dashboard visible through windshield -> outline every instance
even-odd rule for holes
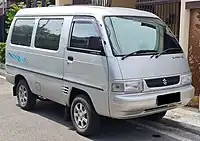
[[[104,21],[106,26],[107,35],[108,34],[113,53],[116,56],[137,55],[151,55],[156,53],[158,54],[162,52],[164,52],[161,54],[176,53],[182,53],[182,50],[178,42],[171,32],[170,31],[159,19],[151,18],[134,17],[128,16],[108,16],[103,19],[105,20]],[[176,48],[174,49],[168,49],[170,48]]]

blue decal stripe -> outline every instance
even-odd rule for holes
[[[19,56],[15,54],[8,53],[9,56],[16,61],[20,63],[27,63],[26,58],[25,58],[21,56]]]

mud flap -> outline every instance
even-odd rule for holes
[[[17,96],[16,91],[16,85],[14,85],[13,88],[13,96]]]
[[[70,106],[69,108],[66,104],[64,114],[64,120],[66,121],[70,121],[71,120],[70,111]]]

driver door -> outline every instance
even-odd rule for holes
[[[69,83],[74,87],[78,87],[85,90],[89,95],[94,102],[97,107],[101,107],[99,110],[103,113],[108,113],[108,71],[107,58],[103,52],[102,54],[103,48],[103,43],[101,48],[97,48],[94,43],[90,42],[91,37],[101,38],[98,26],[95,18],[87,17],[79,17],[81,16],[73,18],[71,33],[70,42],[65,53],[64,70],[64,76],[65,84],[68,85]]]

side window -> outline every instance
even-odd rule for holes
[[[30,46],[31,42],[31,40],[33,29],[35,22],[35,20],[33,19],[17,19],[14,26],[12,33],[11,42],[13,44],[26,46]]]
[[[63,24],[64,20],[62,19],[41,19],[38,24],[37,31],[36,30],[35,47],[38,48],[52,50],[58,50],[59,46],[60,38]]]
[[[72,34],[70,43],[70,47],[81,49],[98,50],[100,49],[97,46],[93,45],[89,45],[89,43],[90,39],[95,38],[100,38],[100,37],[97,30],[94,25],[90,22],[84,22],[76,21],[78,22],[74,22]],[[96,47],[98,48],[95,48]]]

